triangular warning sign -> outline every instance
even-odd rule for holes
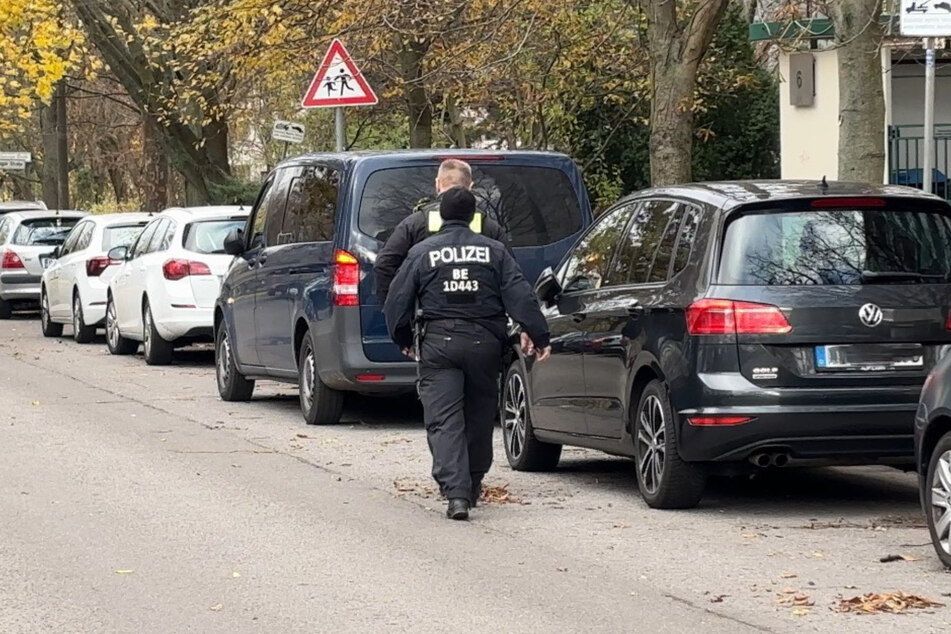
[[[377,97],[366,81],[342,43],[338,39],[334,39],[323,59],[303,99],[302,107],[307,108],[371,105],[378,103]]]

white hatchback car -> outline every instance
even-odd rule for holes
[[[116,247],[130,245],[153,216],[145,213],[117,213],[86,217],[73,228],[63,245],[53,252],[55,259],[43,273],[40,298],[42,333],[48,337],[61,337],[64,323],[73,326],[73,338],[79,343],[89,343],[94,339],[97,328],[104,325],[108,284],[120,264],[110,259],[106,252]]]
[[[55,248],[62,244],[72,229],[86,213],[78,211],[17,211],[0,216],[0,319],[10,319],[14,307],[27,306],[36,307],[39,303],[42,271],[53,261],[52,256]]]
[[[133,354],[142,341],[145,361],[152,366],[171,363],[173,347],[213,339],[213,313],[222,278],[233,259],[223,248],[224,239],[231,230],[244,228],[248,213],[243,207],[220,207],[171,208],[154,217],[130,247],[116,247],[107,254],[110,258],[122,262],[109,283],[105,320],[108,349],[113,354]]]

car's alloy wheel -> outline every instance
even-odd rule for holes
[[[64,325],[52,322],[50,313],[48,296],[45,290],[41,291],[40,312],[40,318],[42,334],[46,337],[61,337]]]
[[[105,325],[107,345],[109,352],[114,355],[127,355],[132,354],[138,349],[138,342],[126,338],[121,335],[118,324],[117,311],[115,303],[110,295],[107,300]]]
[[[653,508],[666,509],[682,509],[695,507],[702,497],[706,482],[706,472],[701,465],[685,462],[677,452],[676,415],[669,402],[666,385],[654,379],[644,388],[632,417],[631,426],[639,490],[646,503]]]
[[[74,295],[72,313],[73,336],[75,341],[82,344],[92,342],[95,337],[96,330],[95,326],[87,326],[85,323],[80,296],[77,291]]]
[[[216,335],[216,377],[220,397],[226,401],[249,401],[254,391],[255,381],[246,379],[237,369],[226,325],[222,323],[218,328]]]
[[[147,364],[152,365],[167,365],[172,362],[173,351],[173,347],[171,343],[163,339],[155,327],[153,316],[149,302],[146,300],[143,307],[143,353]]]
[[[301,410],[306,423],[312,425],[326,425],[338,423],[342,415],[344,396],[343,392],[329,388],[320,378],[317,368],[316,356],[308,332],[305,336],[300,352],[298,367],[299,394]]]
[[[515,363],[510,368],[505,377],[501,405],[500,416],[503,434],[503,442],[508,462],[513,469],[521,471],[549,471],[555,469],[560,459],[562,445],[539,441],[534,434],[526,380],[519,364]]]
[[[931,456],[925,479],[926,486],[925,497],[927,522],[935,551],[945,566],[951,567],[951,432],[940,439]]]

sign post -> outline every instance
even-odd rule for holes
[[[335,111],[335,128],[336,150],[340,152],[346,150],[346,122],[343,108],[347,106],[372,105],[378,103],[378,99],[340,40],[334,39],[320,65],[302,101],[302,107],[307,108],[333,107]]]
[[[935,70],[935,38],[944,38],[951,37],[951,3],[946,1],[926,0],[901,0],[900,15],[900,32],[902,36],[922,38],[926,54],[925,77],[924,131],[922,189],[929,193],[933,193],[935,150],[934,118]]]

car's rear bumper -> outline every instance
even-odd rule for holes
[[[910,462],[914,456],[914,421],[921,385],[907,385],[882,388],[789,389],[759,388],[736,374],[726,381],[723,376],[700,375],[697,379],[704,383],[703,397],[696,406],[678,407],[680,431],[678,442],[681,457],[691,461],[743,461],[761,452],[787,454],[791,463],[842,464],[863,464],[897,462]],[[699,417],[749,417],[751,421],[736,425],[696,426],[689,419]]]
[[[8,301],[39,301],[40,293],[41,276],[19,273],[6,273],[0,275],[0,299]]]
[[[156,329],[165,341],[175,341],[183,339],[192,341],[203,340],[211,341],[213,337],[213,308],[179,308],[167,306],[158,311],[153,308],[153,315]]]

